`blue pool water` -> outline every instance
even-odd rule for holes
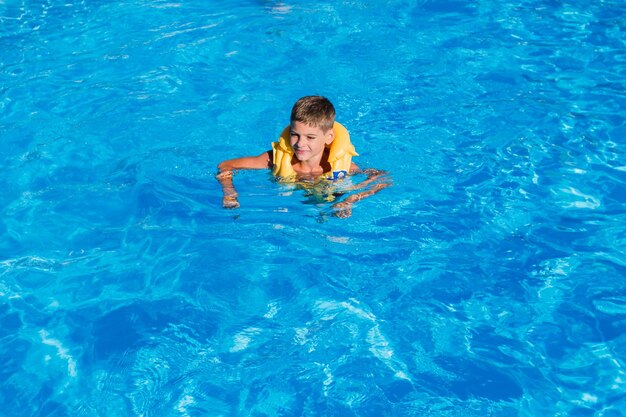
[[[626,5],[621,1],[349,1],[327,2],[230,1],[32,1],[0,0],[0,136],[3,144],[0,190],[0,416],[572,416],[617,417],[626,414]],[[355,163],[388,171],[395,185],[355,205],[351,218],[335,218],[329,205],[312,201],[304,191],[274,183],[266,172],[241,172],[235,178],[242,207],[224,210],[214,168],[224,158],[262,153],[287,123],[292,103],[306,94],[324,94],[333,101],[360,154]]]

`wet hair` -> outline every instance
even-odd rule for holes
[[[305,123],[308,125],[321,128],[325,132],[333,128],[335,117],[335,111],[334,107],[330,101],[324,97],[320,96],[306,96],[299,99],[293,106],[290,119],[291,123],[298,122]]]

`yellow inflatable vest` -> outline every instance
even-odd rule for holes
[[[323,175],[330,180],[336,180],[345,177],[350,170],[352,156],[359,156],[351,142],[349,133],[345,127],[336,121],[333,126],[335,137],[333,141],[330,145],[330,150],[328,160],[331,166],[331,171]],[[277,142],[272,142],[273,156],[273,166],[272,171],[275,176],[285,180],[289,180],[296,176],[291,163],[294,152],[290,144],[290,126],[287,126],[282,132]]]

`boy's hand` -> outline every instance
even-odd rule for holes
[[[223,197],[223,201],[222,201],[224,209],[225,208],[232,209],[240,207],[236,194],[232,195],[228,195]]]
[[[392,182],[389,178],[385,178],[386,172],[372,169],[362,171],[369,176],[366,180],[351,189],[354,191],[365,188],[364,190],[349,196],[342,201],[336,203],[332,206],[335,211],[333,212],[333,216],[341,218],[347,218],[351,216],[352,212],[352,204],[376,193],[382,189],[391,186]]]
[[[334,216],[340,218],[347,218],[351,216],[352,212],[352,203],[344,200],[335,204],[332,206],[334,210],[333,215]]]
[[[238,195],[233,185],[233,171],[229,170],[225,170],[227,171],[222,171],[217,174],[216,178],[222,187],[223,194],[223,198],[222,203],[223,207],[231,209],[238,208],[240,205],[238,201]]]

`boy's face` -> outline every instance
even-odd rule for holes
[[[298,160],[302,162],[312,161],[316,162],[320,161],[326,145],[329,145],[334,140],[334,129],[329,129],[326,133],[319,127],[312,126],[304,123],[296,121],[291,124],[290,144]]]

